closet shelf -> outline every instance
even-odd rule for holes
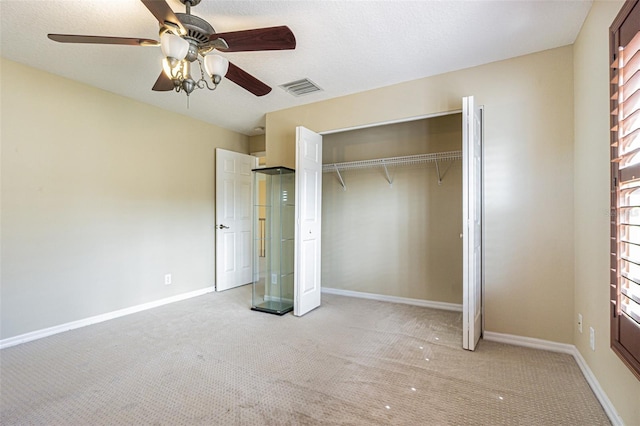
[[[367,160],[363,160],[346,162],[323,164],[323,173],[332,172],[336,172],[344,190],[346,190],[346,186],[340,172],[347,170],[374,168],[384,168],[387,179],[391,187],[393,181],[389,174],[388,167],[405,166],[426,163],[435,163],[438,176],[438,183],[441,184],[444,173],[440,175],[439,162],[444,161],[452,161],[462,159],[462,151],[447,151],[427,154],[423,154]]]
[[[323,166],[323,172],[333,172],[337,169],[341,171],[346,170],[390,166],[399,166],[433,162],[440,161],[458,160],[462,159],[462,151],[448,151],[435,153],[396,157],[383,158],[379,159],[352,161],[348,162],[325,164]]]

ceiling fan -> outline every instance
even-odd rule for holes
[[[191,7],[198,5],[201,0],[179,0],[186,8],[186,13],[174,13],[165,0],[140,0],[158,21],[160,26],[159,34],[160,42],[150,39],[123,37],[57,34],[48,34],[48,38],[56,42],[69,43],[84,43],[141,46],[161,46],[165,58],[163,62],[163,70],[151,90],[158,91],[184,91],[188,96],[195,88],[214,90],[223,76],[257,96],[263,96],[271,91],[272,88],[213,51],[232,52],[279,50],[295,49],[296,43],[295,36],[287,26],[280,26],[220,33],[216,33],[213,27],[203,19],[191,14]],[[197,62],[200,77],[192,78],[192,66]],[[204,77],[206,71],[212,82],[212,86]]]

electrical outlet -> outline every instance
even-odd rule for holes
[[[578,324],[577,322],[578,328],[578,330],[581,334],[583,331],[582,325],[583,323],[583,319],[582,314],[579,313],[578,316]]]
[[[271,275],[271,283],[273,284],[277,284],[277,273],[276,275],[275,273]]]
[[[595,331],[592,326],[589,328],[590,332],[590,346],[592,351],[595,351]]]
[[[170,285],[172,282],[172,278],[171,274],[165,274],[164,280],[164,284],[166,285]]]

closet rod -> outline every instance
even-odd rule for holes
[[[346,185],[340,172],[346,170],[383,167],[390,186],[392,186],[393,180],[388,170],[388,166],[400,166],[434,162],[436,166],[438,178],[438,184],[442,184],[442,178],[448,169],[441,175],[439,164],[440,161],[450,161],[462,159],[462,151],[449,151],[435,153],[406,156],[354,161],[347,162],[323,164],[323,172],[336,172],[344,191],[346,189]]]
[[[335,172],[338,170],[344,170],[370,168],[378,167],[399,166],[442,161],[458,160],[462,159],[462,151],[450,151],[444,152],[406,156],[384,158],[368,160],[363,160],[337,163],[323,164],[323,172]]]

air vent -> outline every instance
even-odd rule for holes
[[[295,96],[301,96],[316,92],[323,90],[307,78],[287,83],[279,86],[289,93]]]

